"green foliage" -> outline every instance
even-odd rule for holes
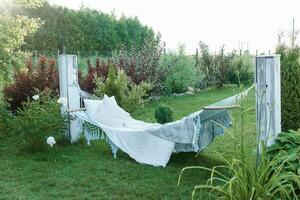
[[[234,55],[232,62],[229,68],[227,78],[229,83],[238,84],[251,84],[253,81],[254,76],[253,73],[253,56],[252,56],[247,52],[243,53],[245,54],[239,55]]]
[[[198,66],[199,66],[201,71],[204,75],[202,86],[203,88],[209,86],[213,85],[213,84],[215,81],[213,65],[213,56],[210,52],[208,45],[207,45],[203,42],[199,42],[200,53],[200,57],[197,57],[195,58],[200,60],[195,62],[199,63]]]
[[[45,24],[36,33],[36,34],[26,39],[26,43],[23,48],[32,52],[36,50],[42,53],[51,53],[56,55],[58,49],[62,51],[64,45],[68,53],[77,53],[79,51],[86,56],[97,53],[104,56],[111,56],[113,52],[118,51],[123,44],[129,50],[133,43],[137,43],[140,47],[144,45],[145,37],[154,37],[154,33],[152,29],[142,24],[136,17],[132,18],[123,16],[118,18],[113,14],[108,14],[95,10],[83,7],[78,10],[69,9],[64,7],[49,5],[51,4],[45,4],[44,6],[37,9],[30,9],[20,12],[32,17],[37,18],[37,17],[45,21]]]
[[[109,96],[115,96],[116,100],[116,101],[122,105],[123,103],[123,96],[122,96],[125,92],[125,90],[127,86],[127,77],[123,74],[125,73],[121,73],[117,75],[117,72],[114,66],[110,64],[109,68],[108,77],[105,83],[104,88],[104,93]]]
[[[153,88],[151,93],[161,94],[164,80],[167,72],[164,68],[160,67],[160,61],[162,53],[165,45],[161,43],[160,33],[158,35],[154,37],[150,36],[145,37],[145,43],[142,47],[137,43],[133,43],[132,47],[128,50],[123,46],[117,56],[115,56],[114,61],[118,66],[119,68],[124,69],[127,76],[129,76],[134,83],[139,85],[142,82],[148,82],[152,84]]]
[[[199,73],[198,74],[197,69],[195,66],[195,60],[191,57],[185,54],[185,51],[183,46],[179,47],[178,52],[169,52],[166,54],[162,55],[162,59],[161,57],[160,62],[161,67],[167,71],[166,77],[164,83],[164,88],[165,92],[169,94],[172,93],[181,93],[186,91],[188,87],[195,87],[197,83],[201,81],[201,77]]]
[[[28,54],[20,49],[24,42],[25,38],[35,33],[42,23],[41,19],[34,18],[30,18],[26,16],[13,14],[12,9],[16,7],[21,7],[23,6],[28,8],[30,7],[35,8],[42,5],[42,0],[16,0],[12,1],[7,1],[3,3],[9,5],[9,6],[0,7],[0,69],[0,81],[8,81],[12,72],[12,66],[17,67],[22,66],[23,62],[28,55]]]
[[[228,80],[228,76],[230,71],[230,67],[235,54],[233,52],[225,54],[225,47],[223,46],[221,47],[219,52],[215,54],[210,53],[209,47],[204,43],[200,41],[199,45],[200,51],[200,58],[199,64],[200,70],[204,75],[202,87],[213,86],[222,87]]]
[[[260,161],[257,165],[255,161],[248,163],[244,162],[238,159],[233,159],[231,162],[222,156],[225,165],[216,166],[211,169],[199,166],[191,167],[187,167],[182,170],[178,182],[179,185],[183,172],[190,169],[199,169],[207,171],[211,173],[211,175],[206,184],[195,186],[192,197],[195,197],[197,191],[200,191],[200,196],[202,197],[204,191],[209,193],[206,199],[239,200],[243,199],[248,200],[262,200],[285,199],[294,200],[292,199],[297,199],[295,192],[300,186],[300,178],[294,173],[285,171],[283,167],[287,162],[287,160],[285,160],[280,164],[276,158],[270,160],[263,154]],[[287,156],[289,160],[292,156]],[[293,183],[297,184],[293,187]]]
[[[14,82],[7,84],[5,84],[3,89],[4,99],[8,102],[10,110],[16,111],[17,109],[22,107],[22,103],[26,101],[29,97],[33,96],[35,88],[42,92],[45,88],[51,89],[53,94],[59,94],[59,76],[57,67],[54,59],[48,59],[43,56],[41,56],[36,66],[34,66],[30,58],[24,67],[20,70],[15,70],[13,76]]]
[[[143,107],[145,102],[145,98],[146,98],[149,92],[152,88],[152,84],[151,84],[144,82],[143,81],[140,85],[134,84],[132,81],[129,86],[130,87],[126,89],[124,101],[124,108],[130,112],[134,111],[135,109]]]
[[[214,72],[213,74],[215,81],[216,86],[220,88],[221,87],[227,82],[227,79],[231,63],[234,56],[234,54],[233,53],[225,54],[224,52],[226,47],[222,46],[219,52],[215,55],[214,56],[213,62]]]
[[[284,170],[284,166],[293,155],[289,155],[286,160],[280,160],[276,157],[272,159],[267,158],[266,147],[262,146],[262,152],[259,158],[246,160],[245,143],[245,117],[244,101],[242,98],[240,111],[234,120],[234,130],[228,130],[234,142],[235,156],[232,160],[226,159],[222,154],[213,151],[218,154],[224,164],[209,168],[201,166],[192,166],[183,168],[178,179],[178,186],[180,183],[184,172],[193,169],[198,169],[209,172],[210,176],[205,184],[195,186],[192,195],[193,200],[199,191],[200,199],[204,193],[207,199],[242,200],[240,199],[251,200],[249,199],[255,200],[292,199],[297,199],[296,191],[300,186],[300,177],[292,172],[287,172]],[[240,130],[237,129],[236,122],[238,118],[240,121]],[[236,140],[239,135],[240,139],[240,144],[238,144]]]
[[[158,123],[162,124],[166,123],[171,122],[174,120],[173,113],[174,115],[174,111],[172,107],[166,105],[160,104],[160,106],[159,104],[155,110],[155,118]]]
[[[12,112],[8,109],[8,107],[7,103],[3,100],[1,96],[0,97],[0,140],[3,137],[8,136],[11,131],[13,123],[13,116]]]
[[[299,149],[300,143],[300,132],[289,130],[291,131],[280,133],[276,139],[274,144],[269,147],[268,146],[267,152],[270,157],[273,158],[277,157],[277,158],[279,162],[278,164],[284,166],[282,166],[285,171],[290,171],[300,176],[300,147]]]
[[[289,48],[282,46],[277,49],[277,53],[281,55],[281,98],[282,120],[282,129],[285,131],[289,129],[296,130],[300,127],[300,103],[299,105],[300,97],[300,57],[300,48]]]
[[[205,150],[196,158],[194,153],[173,153],[171,159],[166,168],[150,167],[146,165],[141,165],[132,160],[129,156],[124,153],[118,153],[118,159],[112,159],[111,149],[109,145],[102,141],[94,141],[89,147],[86,143],[74,144],[71,146],[58,145],[49,152],[44,152],[28,155],[20,154],[19,149],[20,144],[15,141],[15,136],[0,141],[0,178],[1,198],[6,199],[41,199],[45,200],[60,199],[92,199],[96,198],[103,199],[165,199],[174,200],[178,199],[191,200],[191,192],[196,184],[205,183],[209,175],[199,170],[191,170],[185,172],[179,189],[175,181],[178,177],[178,173],[184,166],[201,165],[207,167],[211,167],[221,164],[217,156],[209,151]],[[225,87],[221,89],[210,89],[194,95],[188,95],[177,97],[165,97],[145,104],[144,108],[139,109],[132,113],[133,117],[148,122],[155,122],[154,113],[156,106],[161,103],[169,105],[176,109],[174,116],[175,121],[189,114],[197,111],[204,106],[233,95],[236,94],[237,87]],[[246,114],[245,135],[246,147],[252,149],[256,147],[255,120],[255,112],[253,111]],[[221,152],[230,160],[233,156],[233,141],[231,137],[216,137],[210,148]],[[255,96],[251,95],[246,106],[247,108],[255,105]],[[19,190],[15,190],[16,180],[18,180],[18,188],[23,188]],[[103,189],[99,189],[96,186],[103,184]],[[95,172],[97,176],[91,174],[91,172]],[[201,199],[208,200],[208,196]],[[123,188],[117,190],[114,188]],[[252,90],[251,94],[255,94]]]
[[[143,82],[138,85],[132,82],[130,78],[126,76],[125,72],[122,70],[118,70],[112,65],[110,65],[109,68],[108,76],[106,80],[100,77],[95,80],[96,88],[94,92],[97,96],[101,97],[105,94],[109,96],[115,96],[117,102],[121,107],[130,112],[131,112],[137,108],[144,105],[144,99],[152,88],[151,84]]]
[[[46,141],[47,137],[52,136],[56,138],[61,137],[63,133],[66,129],[69,121],[67,115],[61,115],[60,109],[60,105],[55,97],[51,95],[51,91],[46,90],[38,94],[39,99],[25,102],[23,108],[18,110],[15,120],[15,131],[24,139],[26,148],[31,151],[39,151],[43,150],[46,145]]]

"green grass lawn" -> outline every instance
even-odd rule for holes
[[[178,175],[183,167],[193,165],[199,165],[210,167],[221,163],[218,157],[206,149],[195,159],[195,153],[183,153],[173,154],[166,168],[143,165],[137,163],[124,153],[118,151],[118,158],[114,160],[109,147],[105,142],[95,142],[88,146],[82,142],[71,145],[56,145],[47,152],[31,154],[20,151],[13,137],[0,142],[0,199],[190,199],[193,186],[205,182],[209,174],[196,170],[188,171],[183,178],[182,185],[178,188],[177,183]],[[148,103],[144,108],[133,114],[135,118],[150,122],[154,122],[154,109],[160,103],[164,103],[170,105],[174,108],[176,120],[192,112],[199,110],[204,106],[239,92],[237,87],[227,87],[222,89],[213,89],[189,96],[164,98],[157,101]],[[251,110],[246,116],[246,134],[245,139],[248,150],[249,156],[254,154],[256,138],[255,133],[255,111]],[[225,135],[216,138],[213,144],[208,147],[220,152],[228,158],[232,157],[234,151],[233,140],[227,132]],[[254,106],[254,94],[252,91],[247,99],[246,107],[250,107]]]

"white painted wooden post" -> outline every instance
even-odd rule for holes
[[[255,65],[255,71],[256,93],[256,119],[258,135],[258,140],[259,144],[263,142],[268,146],[273,144],[277,136],[281,131],[281,98],[280,63],[280,55],[268,55],[266,56],[256,56]],[[261,151],[259,146],[259,153]]]
[[[78,77],[77,60],[77,56],[75,55],[69,55],[63,54],[58,56],[59,75],[60,93],[60,97],[67,100],[66,101],[66,102],[61,105],[61,112],[65,112],[70,109],[79,109],[80,107],[80,89],[78,85]],[[71,142],[75,142],[79,137],[80,133],[80,122],[76,119],[71,121],[69,126],[68,133],[67,133],[71,141]]]

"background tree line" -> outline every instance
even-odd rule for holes
[[[142,47],[145,41],[145,38],[154,38],[156,35],[150,27],[144,25],[135,17],[128,17],[122,16],[118,19],[113,13],[109,14],[83,7],[78,10],[74,10],[58,6],[53,6],[46,3],[43,6],[35,9],[15,9],[14,13],[25,15],[31,18],[40,18],[44,23],[35,34],[26,38],[25,43],[22,47],[24,50],[32,52],[35,51],[46,54],[56,53],[58,49],[62,50],[64,45],[67,49],[67,52],[74,53],[78,51],[88,54],[97,52],[99,55],[106,56],[110,56],[115,52],[116,52],[124,45],[126,49],[130,49],[133,44],[138,47]]]

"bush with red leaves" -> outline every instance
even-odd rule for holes
[[[86,76],[84,76],[79,70],[79,84],[81,89],[87,92],[92,93],[93,93],[95,88],[96,88],[95,78],[102,77],[105,81],[108,75],[108,68],[111,63],[112,65],[112,61],[110,60],[107,61],[109,62],[99,61],[101,60],[97,58],[96,61],[96,67],[93,67],[89,59],[87,62],[88,66],[88,72]]]
[[[139,48],[136,46],[132,46],[130,50],[126,50],[125,46],[120,49],[119,55],[114,58],[116,64],[119,68],[124,70],[127,76],[131,78],[131,79],[135,84],[139,85],[143,82],[147,82],[152,84],[153,88],[152,93],[161,94],[163,91],[163,83],[166,78],[168,71],[167,69],[160,67],[160,59],[162,54],[164,50],[165,44],[161,44],[160,35],[155,38],[145,38],[145,43],[143,47]]]
[[[44,88],[49,88],[53,92],[54,96],[58,94],[59,83],[58,72],[57,68],[55,67],[55,63],[56,63],[54,59],[48,59],[44,56],[41,56],[39,60],[37,68],[33,68],[32,61],[33,60],[29,59],[26,64],[25,69],[14,72],[14,83],[7,85],[5,85],[3,89],[4,95],[5,100],[9,103],[11,110],[15,111],[19,108],[22,108],[22,103],[26,101],[34,95],[34,92],[37,88],[40,92],[46,89]]]
[[[83,76],[83,75],[80,71],[78,75],[79,77],[79,84],[81,89],[87,92],[92,93],[94,89],[96,86],[95,82],[94,84],[94,79],[96,75],[96,70],[92,65],[90,61],[90,60],[87,61],[88,67],[88,72],[86,76]]]

